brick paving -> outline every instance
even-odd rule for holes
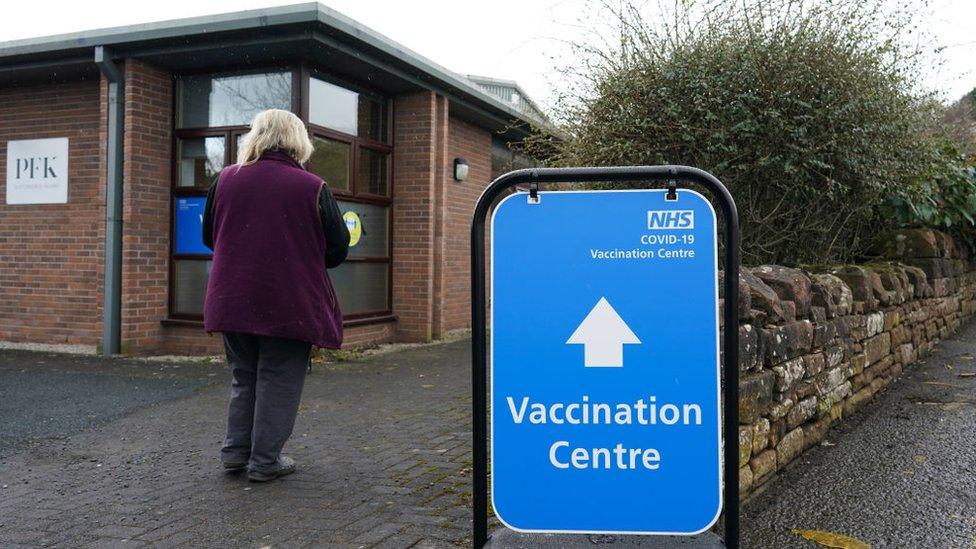
[[[240,475],[222,472],[217,455],[223,433],[227,388],[220,382],[227,376],[220,365],[197,365],[189,370],[209,383],[189,395],[158,402],[68,436],[38,439],[0,460],[0,547],[119,547],[454,547],[470,545],[470,399],[468,342],[464,341],[376,357],[366,361],[316,367],[308,379],[295,432],[285,451],[299,462],[299,473],[267,484],[250,483]],[[48,361],[58,362],[58,355],[45,355]],[[8,353],[1,358],[30,356]]]

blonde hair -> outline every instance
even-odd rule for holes
[[[278,109],[269,109],[256,114],[251,124],[250,130],[244,137],[243,142],[238,153],[238,164],[242,166],[253,164],[267,150],[279,150],[290,155],[303,165],[311,157],[313,150],[313,144],[309,138],[307,130],[299,117],[289,111]]]

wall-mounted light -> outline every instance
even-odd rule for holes
[[[469,166],[466,160],[459,157],[454,159],[454,179],[459,182],[463,182],[467,179],[469,171]]]

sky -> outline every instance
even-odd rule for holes
[[[586,26],[596,18],[593,0],[323,0],[324,4],[383,34],[436,63],[461,74],[475,74],[518,81],[529,95],[545,108],[550,104],[561,81],[557,68],[573,62],[567,43],[587,34]],[[6,3],[0,23],[0,42],[115,26],[298,3],[298,0],[167,0],[163,2],[102,0],[70,1],[33,0]],[[941,50],[940,57],[933,57],[928,74],[920,75],[923,85],[938,92],[944,101],[954,100],[976,87],[976,0],[929,0],[923,10],[928,13],[918,21],[920,30]]]

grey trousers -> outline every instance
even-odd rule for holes
[[[311,344],[301,341],[238,333],[222,333],[223,341],[232,378],[232,382],[227,424],[227,435],[221,451],[221,460],[226,463],[248,463],[249,469],[262,472],[274,471],[283,446],[292,433],[311,356]]]

